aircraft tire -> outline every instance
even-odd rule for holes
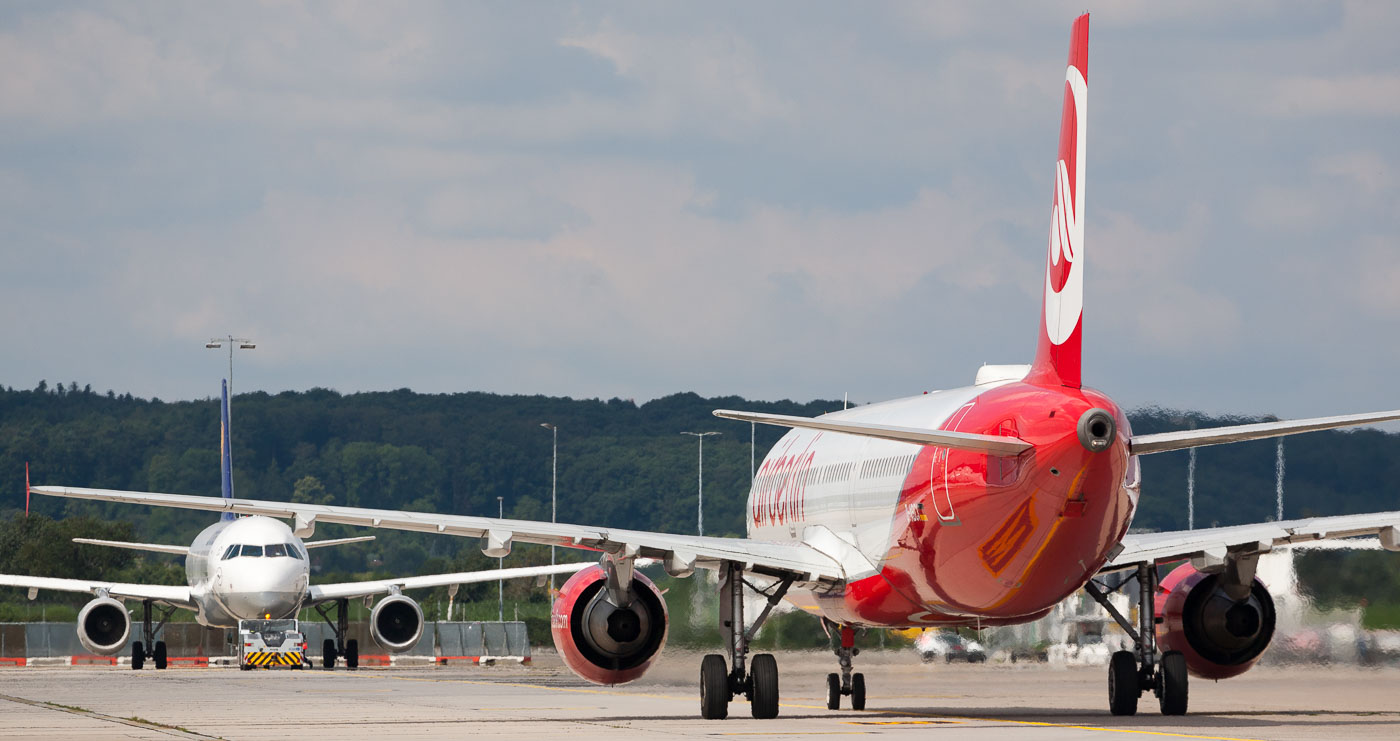
[[[359,657],[358,650],[358,642],[354,638],[346,642],[345,660],[347,669],[354,670],[358,668],[358,661]]]
[[[143,668],[145,657],[143,642],[137,641],[132,644],[132,669],[140,671]]]
[[[830,710],[840,710],[841,688],[840,676],[834,672],[827,675],[827,708]]]
[[[168,664],[167,649],[167,644],[163,641],[156,641],[154,649],[154,665],[157,670],[162,670],[166,669]]]
[[[723,656],[716,654],[708,654],[701,661],[701,717],[708,720],[720,720],[727,718],[729,701],[731,698],[729,689],[726,662]]]
[[[1108,684],[1110,714],[1117,716],[1130,716],[1135,715],[1140,694],[1137,663],[1135,655],[1130,651],[1118,651],[1113,654],[1110,662]]]
[[[852,710],[861,711],[865,710],[866,704],[866,688],[865,679],[863,673],[856,673],[852,676],[851,693],[851,706]]]
[[[1168,651],[1162,657],[1158,682],[1158,694],[1160,709],[1163,715],[1181,716],[1186,714],[1188,701],[1188,684],[1187,665],[1184,655],[1178,651]]]
[[[334,669],[337,658],[336,644],[333,639],[328,638],[323,640],[322,665],[324,669]]]
[[[773,719],[779,715],[779,675],[775,657],[771,654],[759,654],[753,657],[750,674],[750,679],[752,684],[751,711],[754,719]]]

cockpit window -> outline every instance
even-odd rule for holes
[[[269,544],[265,546],[265,555],[268,557],[285,557],[288,555],[287,548],[284,544],[276,543],[278,544]]]
[[[285,545],[287,555],[295,559],[303,560],[303,556],[295,544],[289,543]]]
[[[228,547],[222,556],[220,560],[228,560],[237,556],[240,547],[239,544],[233,544]]]
[[[241,548],[240,556],[245,557],[263,557],[263,546],[259,545],[250,545],[244,544]]]

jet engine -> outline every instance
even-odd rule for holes
[[[567,666],[578,676],[598,684],[613,685],[633,681],[645,673],[664,646],[668,631],[668,612],[662,595],[652,582],[639,572],[635,572],[623,606],[619,606],[610,598],[605,570],[600,566],[592,566],[576,573],[561,588],[551,610],[551,632],[555,646]]]
[[[422,633],[424,621],[422,610],[416,601],[400,594],[394,594],[378,601],[370,614],[370,630],[372,638],[381,646],[394,653],[401,653],[407,651],[416,645]]]
[[[99,597],[87,603],[80,612],[77,619],[77,634],[82,645],[94,654],[103,655],[114,655],[126,649],[132,623],[124,603],[108,597]]]
[[[1202,573],[1188,563],[1177,568],[1161,581],[1155,603],[1157,641],[1162,651],[1180,651],[1184,656],[1190,673],[1201,678],[1218,680],[1242,674],[1255,664],[1268,646],[1274,634],[1276,614],[1272,597],[1258,578],[1252,578],[1247,590],[1242,586],[1235,591],[1244,597],[1238,600],[1227,593],[1224,573]]]

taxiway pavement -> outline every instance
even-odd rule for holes
[[[174,668],[163,671],[95,668],[0,668],[0,739],[306,739],[477,739],[570,738],[579,741],[652,738],[862,736],[955,739],[1033,738],[1037,740],[1130,738],[1265,739],[1391,739],[1400,737],[1400,668],[1262,667],[1229,682],[1192,682],[1190,716],[1169,719],[1158,714],[1154,697],[1144,695],[1138,716],[1114,719],[1106,711],[1106,669],[1018,665],[921,664],[913,654],[867,652],[857,659],[870,687],[866,712],[825,710],[824,681],[835,660],[823,654],[778,654],[783,701],[777,721],[754,721],[742,700],[733,703],[728,721],[702,721],[698,716],[698,656],[672,653],[639,683],[615,688],[595,687],[575,678],[552,655],[538,656],[533,666],[459,667],[244,672],[228,668]]]

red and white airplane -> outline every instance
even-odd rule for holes
[[[612,685],[641,677],[667,640],[667,611],[661,592],[634,567],[637,557],[659,558],[672,576],[688,575],[698,568],[719,571],[720,615],[728,655],[706,655],[701,664],[701,715],[723,719],[734,696],[747,695],[754,717],[773,718],[779,711],[778,669],[772,654],[748,655],[751,639],[781,598],[814,608],[839,635],[839,672],[828,676],[828,706],[836,710],[845,695],[856,710],[865,707],[865,677],[851,671],[855,630],[862,627],[1009,625],[1039,619],[1066,597],[1083,588],[1104,606],[1132,637],[1136,648],[1112,656],[1108,699],[1113,714],[1133,714],[1141,695],[1151,690],[1167,715],[1187,711],[1187,674],[1216,679],[1241,674],[1256,662],[1272,638],[1275,611],[1268,590],[1253,576],[1258,555],[1280,544],[1375,534],[1389,550],[1400,550],[1400,511],[1176,532],[1128,534],[1140,494],[1138,458],[1153,453],[1400,419],[1398,411],[1134,436],[1124,413],[1109,397],[1082,384],[1088,15],[1072,25],[1038,346],[1030,366],[984,366],[972,385],[808,418],[720,410],[716,416],[793,428],[766,456],[748,498],[748,538],[706,537],[488,518],[276,502],[52,487],[34,489],[50,495],[294,518],[298,530],[329,522],[479,538],[486,555],[504,555],[514,541],[598,550],[602,561],[568,579],[552,607],[552,637],[570,669],[592,681]],[[1134,573],[1140,620],[1135,624],[1110,605],[1101,576],[1112,572]],[[761,590],[769,605],[750,622],[743,613],[745,589]],[[1159,581],[1157,564],[1188,561]]]

